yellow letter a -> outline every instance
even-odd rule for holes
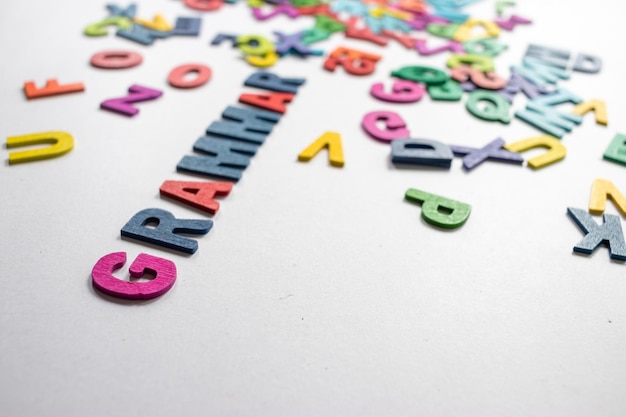
[[[344,158],[341,139],[341,134],[334,132],[326,132],[317,139],[298,155],[298,160],[306,162],[310,160],[318,154],[322,149],[327,148],[331,165],[338,167],[343,167],[344,163]]]

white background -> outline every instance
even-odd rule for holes
[[[137,211],[154,206],[182,218],[208,218],[203,212],[158,196],[164,180],[199,180],[176,172],[176,165],[212,121],[243,92],[256,92],[242,83],[255,69],[244,62],[238,49],[208,44],[218,32],[266,34],[278,29],[289,33],[312,27],[312,17],[256,22],[245,4],[226,5],[218,12],[204,13],[186,9],[180,0],[139,1],[138,16],[149,19],[159,11],[172,23],[177,16],[203,16],[202,32],[198,38],[175,37],[147,47],[116,37],[88,38],[82,29],[106,16],[105,2],[39,1],[6,3],[0,18],[2,68],[0,137],[56,130],[68,131],[76,139],[74,151],[57,159],[8,166],[8,149],[2,147],[0,242],[0,414],[8,416],[458,416],[623,416],[626,412],[626,265],[611,261],[604,246],[590,256],[575,255],[571,248],[584,236],[566,214],[567,206],[586,209],[593,179],[605,177],[626,193],[625,167],[601,159],[614,134],[626,130],[620,117],[626,106],[622,83],[626,68],[620,35],[624,8],[621,2],[520,1],[514,12],[535,21],[500,35],[510,48],[495,60],[497,73],[508,78],[510,64],[519,64],[529,42],[598,55],[605,61],[600,75],[576,73],[560,85],[586,99],[605,99],[609,114],[609,127],[596,125],[591,114],[562,141],[569,151],[564,161],[540,170],[489,161],[467,173],[456,158],[450,170],[396,169],[389,161],[389,145],[372,140],[360,128],[361,117],[370,110],[396,110],[407,122],[413,136],[479,148],[499,136],[511,143],[540,133],[518,119],[506,125],[481,121],[467,112],[463,102],[434,102],[426,95],[421,102],[404,105],[379,102],[367,93],[374,81],[390,85],[390,70],[415,63],[443,68],[448,53],[424,58],[392,41],[386,48],[338,35],[314,47],[329,51],[340,44],[384,55],[373,75],[364,78],[324,71],[322,57],[285,57],[271,71],[286,77],[304,77],[308,80],[222,205],[210,234],[199,238],[199,251],[191,257],[120,238],[120,229]],[[148,302],[125,302],[98,294],[91,288],[91,268],[100,257],[116,251],[127,251],[129,263],[114,275],[126,280],[128,264],[141,252],[172,259],[178,267],[178,282],[164,297]],[[418,188],[473,205],[468,223],[454,231],[441,231],[420,220],[420,206],[403,201],[407,188]],[[139,104],[140,113],[132,119],[99,109],[101,100],[123,96],[132,83],[163,90],[161,99]],[[329,165],[324,151],[309,163],[297,162],[297,154],[327,130],[342,134],[346,163],[342,170]],[[206,63],[214,70],[211,82],[199,89],[177,91],[165,81],[171,68],[190,62]],[[141,52],[143,65],[122,71],[95,69],[88,64],[92,54],[115,47]],[[86,92],[28,101],[22,92],[23,83],[32,80],[40,86],[49,78],[86,84]],[[493,19],[496,2],[484,1],[466,10],[475,17]],[[514,108],[523,108],[526,98],[519,95]],[[609,202],[606,213],[619,213]],[[427,37],[435,46],[444,40]]]

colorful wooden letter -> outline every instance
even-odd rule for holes
[[[202,64],[184,64],[173,69],[168,76],[168,81],[171,86],[178,88],[195,88],[203,85],[210,80],[212,73],[211,69],[207,66]],[[187,80],[184,78],[190,73],[195,73],[195,79]]]
[[[202,19],[198,17],[178,17],[175,23],[175,26],[171,33],[172,36],[199,36],[202,20]]]
[[[327,131],[312,143],[298,155],[298,160],[305,162],[310,160],[313,158],[324,148],[328,149],[328,155],[331,165],[338,167],[343,167],[344,163],[344,158],[341,137],[339,133]]]
[[[402,163],[450,168],[453,157],[453,153],[448,145],[437,141],[426,139],[417,139],[410,138],[406,139],[398,139],[391,142],[391,148],[392,162],[397,163]]]
[[[121,230],[121,235],[127,237],[154,244],[179,251],[185,253],[192,254],[196,252],[198,248],[198,244],[196,240],[184,237],[178,235],[178,233],[203,235],[209,232],[213,224],[211,220],[177,219],[170,212],[156,208],[149,208],[136,213]],[[148,225],[156,223],[155,228]]]
[[[172,27],[163,16],[164,15],[158,14],[154,16],[152,22],[144,19],[136,18],[133,19],[134,23],[136,23],[149,29],[165,32],[172,30]]]
[[[333,72],[338,65],[343,66],[348,73],[359,76],[368,75],[374,72],[377,60],[380,60],[381,56],[343,47],[341,47],[334,50],[329,56],[324,64],[324,68],[329,71]]]
[[[626,135],[617,133],[608,147],[603,156],[603,159],[607,160],[624,165],[626,165]]]
[[[130,276],[137,278],[142,277],[146,271],[156,274],[155,278],[147,282],[132,282],[120,280],[111,274],[120,268],[126,263],[126,252],[115,252],[106,255],[99,259],[92,269],[92,283],[95,289],[110,296],[125,299],[138,300],[155,298],[164,294],[172,288],[176,280],[177,272],[175,264],[169,260],[141,253],[133,262],[129,268]]]
[[[223,4],[223,0],[184,0],[184,5],[195,10],[204,11],[211,11],[219,9]]]
[[[205,133],[223,136],[259,144],[263,143],[268,133],[270,133],[276,123],[280,120],[281,114],[276,112],[272,112],[263,110],[257,110],[228,106],[226,110],[222,113],[222,118],[226,120],[212,122],[207,129]]]
[[[133,25],[132,20],[126,17],[120,16],[111,16],[99,22],[95,23],[88,26],[84,29],[84,34],[88,36],[104,36],[108,35],[107,26],[116,26],[120,30],[125,30],[130,29]]]
[[[24,84],[24,92],[28,99],[32,99],[37,98],[57,95],[77,92],[81,92],[85,90],[83,83],[77,83],[62,85],[60,85],[56,79],[48,79],[44,88],[37,89],[34,82],[30,81]]]
[[[500,30],[499,26],[492,22],[483,20],[472,19],[468,19],[465,23],[460,26],[454,34],[453,39],[458,42],[465,42],[473,40],[488,38],[494,38],[499,36]],[[480,35],[472,35],[475,26],[481,26],[485,29],[485,33]]]
[[[615,215],[603,214],[603,223],[601,226],[596,223],[589,213],[581,209],[571,208],[567,209],[568,214],[585,234],[584,238],[574,246],[573,251],[586,254],[592,254],[598,246],[604,242],[608,243],[610,258],[618,260],[626,261],[626,245],[619,217]]]
[[[391,75],[406,80],[424,83],[428,85],[439,85],[445,83],[449,78],[445,72],[439,69],[423,66],[406,66],[396,70],[392,71]]]
[[[624,216],[626,216],[626,198],[611,181],[603,179],[597,179],[593,182],[589,205],[589,212],[593,214],[603,214],[605,210],[606,200],[609,199],[613,202],[619,211]]]
[[[142,56],[138,53],[130,51],[116,50],[110,50],[97,53],[92,56],[90,62],[92,66],[105,69],[121,69],[130,68],[141,64],[142,60]]]
[[[146,101],[153,100],[161,96],[162,92],[159,90],[149,88],[138,85],[132,85],[129,89],[129,96],[117,98],[103,101],[100,106],[102,109],[111,111],[128,116],[133,116],[139,113],[139,109],[136,108],[131,104]]]
[[[218,201],[213,198],[216,196],[227,196],[232,189],[232,183],[228,182],[181,181],[176,181],[170,180],[164,182],[160,188],[160,195],[169,197],[190,205],[194,207],[208,212],[214,215],[219,209],[220,205]]]
[[[398,103],[411,103],[419,101],[425,93],[425,88],[419,84],[411,81],[403,80],[398,80],[393,83],[392,89],[392,93],[388,93],[384,92],[384,87],[383,83],[377,83],[373,84],[370,90],[370,94],[377,99],[384,101]]]
[[[255,87],[268,90],[296,94],[299,86],[303,85],[305,83],[305,79],[301,78],[282,78],[272,73],[261,71],[254,73],[247,78],[244,83],[245,86]]]
[[[507,100],[495,92],[483,90],[477,90],[472,92],[471,92],[466,104],[467,110],[472,114],[477,117],[487,121],[498,121],[507,125],[510,121],[509,111],[510,105]],[[486,102],[482,107],[478,104],[481,102]]]
[[[428,56],[442,52],[449,51],[459,54],[464,52],[463,46],[459,43],[455,41],[451,41],[441,46],[435,47],[427,47],[427,41],[423,39],[417,39],[415,42],[415,48],[420,55]]]
[[[23,146],[45,144],[52,144],[51,146],[27,151],[13,152],[9,154],[9,163],[12,164],[39,160],[57,157],[65,154],[72,150],[74,143],[73,137],[69,133],[56,131],[8,137],[6,143],[7,148],[13,148]]]
[[[525,139],[509,144],[503,146],[503,148],[512,152],[523,152],[527,150],[539,147],[547,148],[549,151],[544,154],[533,158],[528,161],[528,164],[531,168],[538,169],[561,160],[566,156],[566,147],[556,138],[549,135],[542,135]]]
[[[267,110],[283,114],[286,112],[287,108],[285,104],[291,102],[295,94],[287,93],[272,93],[264,95],[250,94],[242,94],[238,97],[240,103],[248,104],[254,106]]]
[[[591,111],[595,111],[595,117],[596,123],[602,125],[606,126],[608,122],[607,112],[605,102],[601,100],[594,99],[576,105],[572,111],[572,113],[582,116]]]
[[[366,114],[363,118],[362,123],[362,127],[369,135],[378,140],[388,142],[400,138],[407,138],[410,136],[410,132],[406,128],[406,124],[402,118],[397,113],[385,111],[374,111]],[[386,130],[381,130],[377,125],[378,121],[383,121],[385,124]]]
[[[452,145],[451,148],[455,156],[463,156],[463,167],[468,170],[471,170],[486,160],[492,160],[519,164],[523,164],[523,159],[519,154],[502,149],[505,140],[498,138],[479,149],[469,147]]]
[[[405,199],[422,205],[422,218],[427,222],[436,226],[449,229],[457,228],[463,225],[467,220],[471,211],[471,206],[467,204],[429,193],[416,189],[408,189],[405,195]]]

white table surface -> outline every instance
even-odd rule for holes
[[[5,3],[0,19],[0,54],[3,58],[0,101],[2,137],[56,130],[72,133],[76,147],[60,158],[9,166],[7,147],[2,147],[0,225],[0,415],[9,416],[620,416],[626,415],[626,265],[611,261],[604,246],[590,256],[575,255],[571,249],[584,235],[566,215],[566,207],[587,208],[593,179],[605,177],[626,193],[625,167],[601,159],[615,133],[626,131],[621,115],[626,103],[622,82],[626,73],[622,33],[624,5],[616,1],[519,1],[514,12],[534,20],[500,36],[510,48],[495,60],[497,72],[507,77],[510,65],[519,64],[529,42],[598,55],[604,64],[600,74],[575,73],[559,85],[587,99],[604,99],[610,116],[607,128],[594,123],[592,114],[561,140],[569,152],[563,161],[540,170],[489,161],[466,173],[456,157],[450,170],[396,169],[389,161],[389,147],[368,137],[359,126],[364,113],[391,109],[404,117],[413,135],[477,148],[500,136],[510,143],[540,133],[517,118],[507,125],[482,121],[468,113],[463,102],[434,102],[428,97],[408,106],[379,102],[367,94],[373,82],[390,83],[390,71],[411,63],[443,67],[448,54],[423,57],[392,42],[385,48],[337,35],[316,46],[328,52],[340,44],[384,55],[373,75],[365,77],[326,72],[320,57],[282,59],[271,71],[282,76],[308,79],[222,205],[210,234],[199,238],[199,251],[191,257],[121,238],[119,229],[138,211],[151,207],[166,209],[180,218],[210,218],[200,211],[158,196],[164,180],[199,180],[176,171],[176,164],[227,106],[237,104],[238,94],[255,91],[242,83],[256,69],[246,64],[236,49],[208,45],[216,33],[290,33],[313,26],[311,18],[254,21],[246,4],[226,5],[217,13],[202,13],[185,8],[180,0],[139,1],[137,14],[148,19],[160,11],[171,22],[178,16],[202,16],[202,32],[198,38],[170,38],[145,47],[117,37],[89,38],[81,30],[106,16],[105,2],[38,1]],[[175,287],[162,297],[149,302],[123,302],[93,291],[90,269],[102,255],[125,250],[130,261],[141,252],[174,260],[179,271]],[[407,188],[419,188],[473,205],[468,223],[453,231],[441,231],[420,220],[420,207],[403,200]],[[141,113],[132,119],[99,109],[100,101],[121,96],[135,83],[163,90],[163,98],[137,105]],[[331,167],[323,153],[309,163],[296,162],[298,153],[327,130],[342,134],[346,163],[343,169]],[[214,70],[212,80],[200,89],[176,90],[165,82],[171,68],[189,62],[203,62]],[[141,52],[143,65],[123,71],[99,70],[88,65],[92,54],[115,47]],[[40,85],[48,78],[85,83],[86,92],[28,101],[22,92],[23,83],[32,79]],[[466,9],[475,17],[494,18],[495,1],[483,1]],[[514,108],[523,108],[527,98],[518,95]],[[619,214],[609,202],[606,213]],[[126,268],[114,274],[124,280]]]

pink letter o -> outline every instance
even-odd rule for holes
[[[168,81],[173,87],[182,88],[193,88],[198,87],[208,82],[211,77],[212,72],[210,68],[202,64],[186,64],[174,68],[170,73],[168,77]],[[186,75],[193,72],[197,74],[195,78],[188,81],[184,79]]]
[[[136,52],[117,50],[113,50],[111,51],[105,51],[94,54],[91,58],[90,62],[92,66],[100,68],[111,69],[119,69],[130,68],[141,64],[142,60],[142,56]]]

